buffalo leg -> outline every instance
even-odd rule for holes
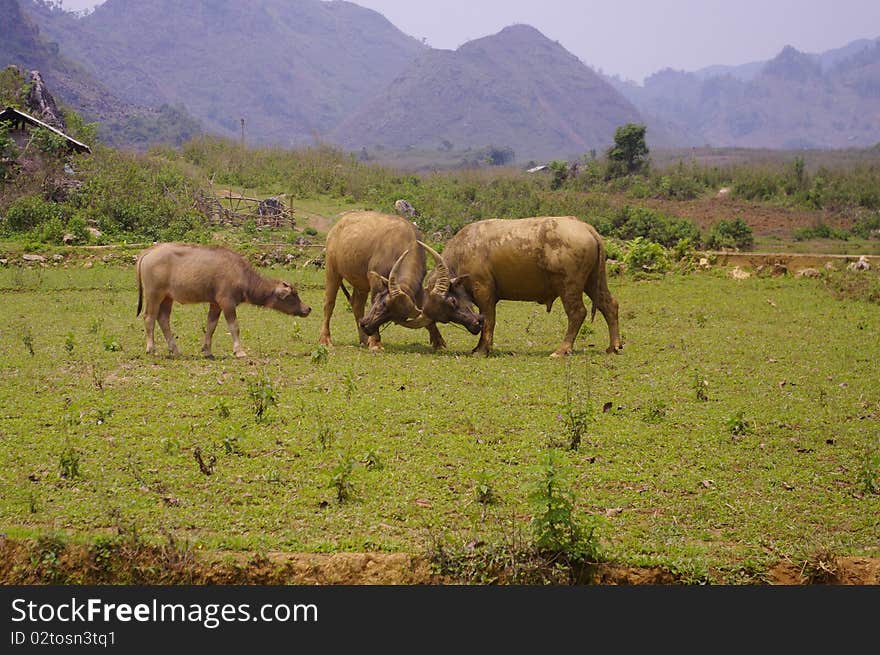
[[[241,345],[235,305],[230,304],[223,308],[223,313],[227,323],[233,342],[233,352],[236,357],[243,358],[247,356]]]
[[[480,311],[484,317],[484,322],[479,340],[477,346],[472,350],[472,354],[477,355],[487,355],[493,350],[493,342],[496,317],[496,303],[489,302],[482,305],[478,304]]]
[[[145,326],[146,346],[146,353],[151,354],[155,353],[154,332],[157,310],[157,303],[155,299],[147,298],[146,300],[143,317]]]
[[[568,326],[566,334],[562,342],[557,350],[550,357],[558,357],[572,354],[573,344],[586,317],[586,309],[583,302],[583,293],[578,289],[576,292],[568,293],[562,296],[562,300],[568,320]]]
[[[595,274],[588,281],[585,291],[592,301],[594,310],[598,309],[605,319],[609,332],[609,346],[606,350],[608,354],[618,352],[623,346],[619,333],[618,302],[611,294],[604,279]]]
[[[170,351],[174,355],[179,355],[180,353],[170,326],[170,318],[173,302],[173,298],[167,297],[160,304],[158,312],[157,320],[164,335]]]
[[[430,323],[426,328],[430,335],[430,342],[432,347],[436,350],[444,349],[447,347],[445,341],[435,323]]]
[[[368,336],[361,327],[360,323],[364,316],[368,292],[354,288],[352,294],[352,308],[358,330],[359,340],[362,345],[366,345],[371,351],[376,352],[383,350],[380,334],[378,332],[374,335]]]
[[[221,312],[221,307],[215,303],[211,303],[208,314],[204,341],[202,351],[205,357],[213,358],[212,351],[212,340]]]
[[[330,333],[330,320],[334,310],[339,288],[342,282],[342,277],[329,270],[326,272],[325,290],[323,308],[323,321],[318,343],[329,347],[333,346]]]

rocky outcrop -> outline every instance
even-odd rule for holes
[[[30,85],[26,100],[28,111],[31,115],[62,131],[66,131],[66,125],[61,112],[58,108],[54,98],[47,88],[39,70],[31,70],[27,79]]]

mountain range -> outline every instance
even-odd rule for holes
[[[377,12],[340,0],[253,0],[245,4],[234,0],[108,0],[86,16],[67,13],[53,0],[0,0],[0,63],[39,69],[57,97],[90,119],[116,125],[150,116],[166,121],[173,106],[176,121],[187,113],[196,119],[177,135],[182,139],[198,125],[206,131],[237,139],[243,132],[249,143],[291,147],[328,142],[354,151],[379,149],[463,150],[491,145],[511,147],[519,160],[575,157],[610,145],[616,127],[629,122],[645,122],[650,147],[709,145],[772,148],[837,148],[880,143],[880,39],[858,41],[816,56],[785,46],[773,60],[732,67],[709,67],[695,72],[661,70],[640,85],[602,76],[542,33],[526,25],[515,25],[452,50],[435,50],[402,32]]]

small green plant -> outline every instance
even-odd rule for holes
[[[695,371],[694,373],[692,385],[695,392],[696,399],[703,402],[708,401],[708,392],[709,382],[700,371]]]
[[[248,393],[251,400],[254,413],[258,422],[263,421],[267,410],[272,406],[277,405],[277,397],[273,386],[270,380],[264,375],[260,380],[249,382]]]
[[[348,455],[343,455],[331,473],[331,481],[330,486],[335,489],[338,503],[342,503],[351,499],[354,494],[354,485],[352,479],[354,467],[354,460]]]
[[[176,455],[181,451],[181,446],[180,442],[177,438],[172,436],[173,437],[163,437],[161,440],[162,448],[165,453],[169,455]]]
[[[599,553],[599,546],[595,536],[595,526],[583,526],[575,515],[574,500],[567,474],[557,462],[554,451],[550,450],[539,466],[539,476],[534,489],[529,498],[534,508],[531,526],[535,546],[541,551],[552,556],[563,556],[571,560],[597,560]]]
[[[311,356],[311,363],[318,365],[325,363],[327,361],[329,354],[329,349],[322,344],[312,351]]]
[[[364,455],[360,461],[369,470],[380,470],[384,468],[384,464],[380,455],[380,452],[376,449],[369,449]]]
[[[355,376],[351,371],[347,372],[344,380],[346,397],[350,400],[355,394],[357,389],[356,385]]]
[[[93,386],[99,391],[103,390],[104,376],[104,372],[99,365],[95,364],[90,364],[90,373]]]
[[[229,433],[223,437],[222,444],[225,454],[230,455],[240,455],[244,454],[239,442],[239,435],[235,433]]]
[[[22,342],[28,352],[32,357],[35,355],[33,338],[30,330],[26,328],[24,332],[21,337]]]
[[[36,548],[30,558],[31,565],[41,573],[43,578],[51,583],[58,583],[62,581],[63,577],[63,571],[61,567],[61,556],[65,551],[67,546],[60,536],[52,535],[44,535],[38,538]]]
[[[572,400],[570,389],[560,417],[564,424],[567,437],[566,445],[569,450],[578,450],[588,426],[594,419],[594,414],[592,406],[588,404],[579,406]]]
[[[65,338],[64,344],[64,348],[68,355],[72,354],[75,348],[75,343],[73,333],[69,332]]]
[[[861,491],[865,494],[880,494],[880,451],[870,449],[865,451],[860,459],[857,475],[857,481]]]
[[[110,352],[118,352],[122,350],[122,348],[118,341],[114,336],[110,335],[106,335],[103,339],[103,347],[105,351]]]
[[[493,476],[486,472],[482,472],[476,476],[474,483],[474,494],[476,502],[484,506],[496,503],[498,498],[493,486]]]
[[[99,408],[95,410],[95,419],[96,425],[101,425],[107,422],[114,411],[112,407],[106,408]]]
[[[588,424],[594,420],[593,408],[589,401],[589,393],[584,403],[577,402],[575,398],[575,386],[572,380],[572,370],[570,361],[567,369],[566,393],[561,413],[556,417],[563,422],[566,434],[566,447],[573,451],[578,449],[587,430]]]
[[[321,426],[317,435],[317,439],[322,451],[325,451],[332,446],[335,439],[335,433],[331,427],[325,424]]]
[[[745,417],[744,412],[740,410],[727,419],[727,428],[731,435],[738,437],[746,435],[751,429],[750,422]]]
[[[69,479],[74,479],[80,476],[80,472],[79,468],[80,462],[80,456],[77,450],[68,442],[65,446],[60,455],[59,460],[60,474],[62,478]]]
[[[228,404],[224,399],[220,399],[215,407],[218,415],[221,419],[228,419],[230,416],[230,409]]]
[[[667,415],[667,406],[665,402],[657,398],[653,398],[648,401],[643,411],[643,421],[650,423],[658,423],[664,421]]]

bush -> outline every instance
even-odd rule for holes
[[[731,221],[725,220],[721,220],[712,227],[706,239],[706,248],[717,250],[726,249],[735,249],[744,250],[752,248],[754,243],[753,234],[751,228],[739,217]]]
[[[812,227],[799,229],[794,231],[793,235],[794,241],[800,241],[812,239],[828,239],[847,240],[848,236],[845,231],[835,229],[820,221]]]
[[[609,221],[602,221],[596,225],[598,231],[604,235],[626,240],[630,240],[640,237],[667,247],[673,247],[680,239],[690,239],[695,242],[700,240],[700,232],[696,225],[686,219],[680,219],[664,215],[647,208],[627,206],[613,214]]]
[[[651,272],[662,273],[667,271],[669,267],[669,260],[666,251],[660,244],[647,240],[642,237],[638,237],[628,243],[626,252],[623,260],[628,270],[635,272]]]
[[[24,233],[35,229],[53,220],[60,222],[64,220],[64,210],[62,206],[56,203],[48,201],[38,196],[23,196],[13,201],[6,212],[4,231],[15,233]]]
[[[853,234],[863,239],[880,238],[880,212],[876,212],[869,214],[862,214],[858,216],[851,230]]]

